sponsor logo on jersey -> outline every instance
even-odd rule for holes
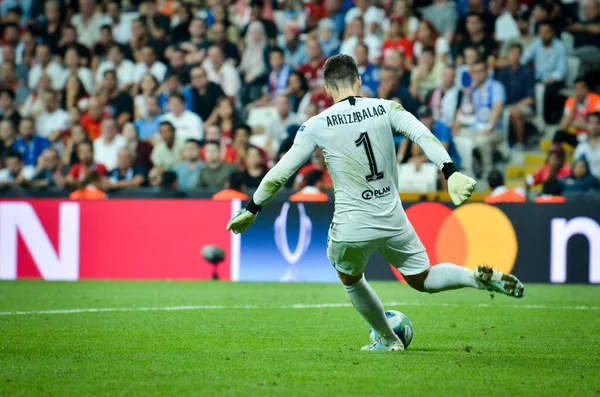
[[[356,111],[344,114],[331,115],[326,117],[327,123],[327,127],[346,124],[357,123],[369,118],[374,117],[380,116],[386,114],[385,108],[381,105]]]
[[[363,191],[361,195],[363,199],[367,200],[371,200],[373,198],[378,198],[386,196],[390,194],[391,190],[390,186],[387,186],[381,189],[369,190],[367,190]]]

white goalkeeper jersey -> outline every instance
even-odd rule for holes
[[[444,147],[434,135],[410,113],[404,110],[398,103],[382,99],[350,97],[338,102],[322,113],[311,118],[300,127],[292,147],[288,152],[264,178],[253,197],[255,203],[262,206],[268,203],[296,171],[309,160],[317,147],[323,151],[328,171],[333,182],[335,199],[335,210],[329,234],[330,240],[344,242],[366,241],[402,233],[409,224],[399,198],[396,156],[393,134],[400,133],[415,142],[440,169],[450,158]]]

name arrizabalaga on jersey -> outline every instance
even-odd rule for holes
[[[366,108],[361,111],[357,111],[349,113],[343,114],[332,115],[326,117],[327,123],[327,127],[343,124],[348,124],[360,122],[365,119],[373,117],[380,116],[386,114],[385,108],[381,105],[377,106],[373,106],[372,108]]]

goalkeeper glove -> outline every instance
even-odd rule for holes
[[[261,207],[255,204],[252,198],[249,203],[246,206],[246,207],[236,212],[226,226],[226,230],[231,231],[236,234],[242,233],[246,231],[254,222],[256,220],[257,214],[260,211]]]
[[[468,200],[471,196],[476,184],[475,180],[457,171],[456,167],[450,162],[444,164],[442,171],[448,182],[448,190],[453,203],[457,206]]]

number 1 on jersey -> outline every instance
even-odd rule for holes
[[[367,132],[362,132],[359,137],[355,142],[357,147],[364,144],[365,149],[367,156],[369,167],[371,173],[368,175],[366,175],[366,180],[369,182],[384,178],[384,172],[378,172],[375,158],[369,137]]]

